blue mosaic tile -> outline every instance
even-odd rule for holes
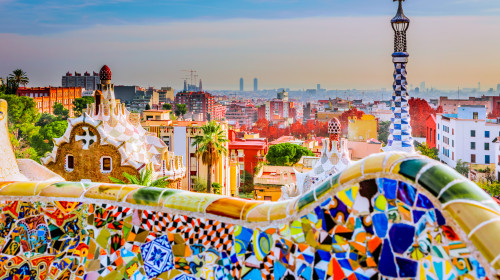
[[[422,208],[427,209],[431,209],[434,207],[432,203],[428,197],[423,194],[419,193],[418,196],[416,206]]]
[[[399,269],[399,277],[401,278],[405,278],[416,277],[417,275],[418,267],[418,263],[412,260],[398,257],[396,257],[396,261]]]
[[[173,257],[171,246],[168,240],[168,236],[163,236],[141,246],[141,255],[144,262],[144,265],[147,276],[151,278],[174,268]]]
[[[376,233],[378,237],[383,238],[386,236],[388,229],[388,220],[386,215],[384,214],[386,213],[377,213],[372,216],[372,222],[375,229],[375,233]]]
[[[379,271],[383,276],[390,277],[398,277],[397,269],[394,257],[394,255],[387,239],[385,239],[382,248],[382,250],[379,263]]]
[[[404,224],[393,224],[389,232],[389,238],[393,249],[395,253],[402,254],[406,252],[409,247],[413,244],[415,233],[415,227],[410,225]]]
[[[399,182],[398,192],[397,194],[397,198],[407,205],[409,206],[413,206],[415,201],[416,194],[416,190],[414,187],[407,184],[403,182]]]

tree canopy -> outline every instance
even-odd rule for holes
[[[82,114],[83,110],[87,108],[87,105],[94,103],[94,97],[90,96],[85,96],[81,98],[77,98],[72,102],[73,104],[73,112],[77,118],[79,116]]]
[[[280,144],[271,146],[266,156],[267,161],[272,165],[279,166],[291,166],[295,164],[304,156],[314,156],[314,154],[308,149],[304,147],[294,144],[288,143],[282,143]]]
[[[388,144],[389,130],[391,122],[389,121],[380,121],[378,127],[378,140],[382,142]]]
[[[162,108],[165,110],[171,110],[172,109],[172,105],[167,103],[163,104]]]
[[[438,150],[435,148],[431,148],[425,143],[421,144],[416,146],[416,150],[420,152],[423,155],[435,160],[438,160]]]
[[[224,145],[229,141],[227,138],[226,132],[219,123],[212,121],[201,127],[202,131],[202,135],[196,135],[192,144],[193,147],[197,147],[196,155],[201,158],[203,164],[207,165],[207,192],[211,194],[212,188],[212,169],[214,165],[218,162],[221,156],[227,155],[228,151],[227,147]]]
[[[53,112],[57,119],[62,120],[67,120],[69,117],[69,110],[65,108],[64,107],[61,103],[55,103],[53,107]]]
[[[20,86],[20,85],[25,86],[29,83],[29,79],[26,73],[21,69],[16,69],[8,76],[9,82],[13,83],[13,84],[16,88]]]
[[[187,113],[187,108],[186,104],[176,104],[175,115],[179,117],[180,116],[182,116]]]

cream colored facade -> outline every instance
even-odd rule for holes
[[[201,127],[207,122],[199,121],[174,121],[170,120],[162,121],[150,120],[141,123],[146,130],[155,134],[166,143],[168,150],[173,152],[177,155],[183,155],[183,159],[187,170],[186,172],[187,176],[181,180],[181,189],[187,190],[191,190],[195,179],[199,178],[205,182],[207,179],[207,166],[203,164],[201,160],[195,154],[197,148],[192,145],[196,135],[202,135],[202,131]],[[221,158],[212,171],[212,181],[223,185],[222,195],[230,196],[235,194],[239,181],[240,172],[236,162],[231,160],[229,154]],[[223,129],[228,133],[228,126],[227,122],[221,122]],[[228,147],[228,142],[225,146]]]

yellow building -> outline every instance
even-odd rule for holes
[[[202,163],[201,159],[195,155],[197,148],[191,145],[195,139],[195,136],[203,134],[201,127],[207,123],[206,121],[184,121],[162,120],[148,120],[141,123],[146,130],[155,134],[166,143],[169,151],[175,151],[176,155],[183,155],[184,164],[187,170],[186,172],[187,176],[181,181],[181,189],[188,190],[192,190],[193,185],[197,179],[201,179],[201,181],[206,182],[207,176],[207,166]],[[214,183],[218,183],[223,186],[222,195],[235,195],[239,180],[240,172],[237,162],[230,159],[229,152],[228,155],[222,157],[212,171],[212,179]],[[220,122],[227,135],[228,127],[227,122]],[[228,142],[226,146],[228,149]]]
[[[343,111],[334,111],[336,112],[328,111],[323,111],[321,112],[317,112],[315,117],[317,121],[323,122],[327,122],[331,120],[333,118],[339,118]]]
[[[170,120],[170,115],[172,111],[170,110],[147,110],[143,111],[141,115],[142,115],[141,121],[154,120]]]
[[[378,120],[373,115],[369,115],[365,114],[359,119],[355,118],[349,119],[348,128],[348,141],[366,141],[373,138],[376,139],[378,138],[378,134],[377,130],[378,126]]]
[[[258,173],[255,174],[254,179],[254,199],[257,200],[278,201],[281,197],[282,192],[281,191],[282,186],[291,184],[296,182],[295,174],[292,167],[286,166],[263,166]]]

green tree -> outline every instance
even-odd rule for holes
[[[378,140],[386,144],[388,143],[388,139],[390,130],[389,130],[391,122],[389,121],[381,121],[380,123],[379,121],[378,132]]]
[[[228,151],[224,144],[228,142],[227,136],[221,125],[214,121],[212,121],[201,127],[203,134],[195,136],[192,145],[193,147],[197,147],[196,155],[201,158],[203,164],[207,165],[207,192],[211,194],[212,188],[212,169],[214,165],[218,162],[221,156],[227,155]]]
[[[8,115],[9,125],[10,125],[16,128],[28,124],[33,124],[37,122],[40,117],[39,113],[33,98],[25,97],[23,96],[19,97],[15,95],[0,95],[0,99],[6,100],[8,104]]]
[[[171,110],[172,109],[172,105],[167,103],[164,103],[162,107],[164,110]]]
[[[187,113],[187,109],[186,104],[176,104],[175,115],[179,117],[180,116],[182,116]]]
[[[146,104],[145,109],[146,110],[151,110],[151,106],[148,104]]]
[[[460,158],[457,162],[455,169],[456,171],[466,177],[468,177],[469,171],[470,173],[470,168],[468,164],[469,163],[463,162]]]
[[[417,151],[418,151],[423,155],[435,160],[438,160],[438,150],[435,148],[431,148],[425,143],[421,144],[416,146]]]
[[[61,103],[55,103],[53,107],[53,112],[56,117],[60,120],[67,120],[69,117],[69,110],[65,108],[64,107]]]
[[[207,190],[207,182],[198,177],[196,179],[195,177],[192,187],[192,189],[197,192],[201,193],[205,193]]]
[[[78,117],[82,115],[83,110],[87,108],[87,105],[94,103],[94,97],[90,96],[85,96],[81,98],[77,98],[72,102],[73,104],[73,111],[76,117]]]
[[[56,119],[57,118],[48,113],[42,113],[40,116],[39,120],[35,123],[36,126],[43,127],[55,121]]]
[[[222,194],[222,190],[223,186],[220,184],[215,182],[213,183],[212,184],[212,189],[214,190],[214,194],[222,195],[220,194]]]
[[[494,182],[480,182],[476,183],[476,184],[489,194],[492,196],[496,197],[500,196],[500,182],[496,181],[492,181]]]
[[[127,179],[128,183],[119,179],[109,176],[109,179],[113,182],[119,184],[130,184],[151,187],[165,188],[170,184],[167,180],[168,176],[163,177],[153,180],[153,175],[154,175],[152,167],[149,165],[141,171],[138,177],[125,172],[122,175]]]
[[[20,69],[16,69],[10,74],[8,78],[11,83],[12,83],[17,89],[20,85],[25,86],[29,83],[29,79],[27,75],[24,71]]]
[[[287,143],[283,143],[271,146],[266,156],[267,161],[272,165],[279,166],[291,166],[295,164],[304,156],[314,156],[314,154],[308,149],[299,145]]]

